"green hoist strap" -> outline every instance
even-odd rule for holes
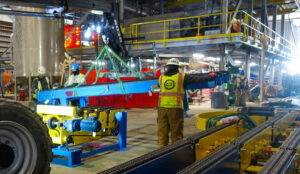
[[[251,129],[257,126],[255,121],[249,116],[247,114],[239,113],[230,113],[232,114],[228,114],[215,117],[211,118],[206,121],[206,129],[208,129],[215,126],[217,122],[218,121],[219,121],[224,118],[232,116],[238,116],[239,118],[244,120],[244,125],[247,129]]]
[[[125,89],[124,89],[122,81],[120,79],[119,74],[116,70],[116,68],[113,60],[112,57],[113,56],[119,61],[120,61],[122,65],[123,65],[128,69],[136,76],[140,79],[142,79],[144,78],[133,69],[129,66],[110,48],[106,45],[104,47],[96,59],[94,64],[92,64],[88,71],[84,76],[83,78],[86,79],[90,72],[94,67],[95,65],[99,60],[101,58],[100,66],[97,72],[96,78],[94,83],[92,84],[96,84],[100,73],[100,71],[102,68],[102,62],[103,62],[105,57],[107,56],[110,60],[113,66],[113,70],[115,74],[116,72],[116,77],[119,83],[120,88],[123,94],[125,94]],[[73,96],[76,96],[77,94],[77,89],[82,83],[83,82],[79,82],[73,89]]]

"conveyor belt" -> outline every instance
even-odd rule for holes
[[[214,152],[208,156],[199,161],[194,163],[186,168],[179,172],[177,173],[180,174],[192,174],[212,172],[212,170],[216,172],[217,174],[217,171],[222,171],[222,173],[233,173],[233,171],[229,169],[230,170],[225,170],[220,167],[225,165],[221,163],[230,163],[230,158],[233,159],[232,156],[238,155],[238,149],[234,146],[230,144],[228,145],[226,145]],[[234,167],[231,169],[235,169],[236,168]],[[237,169],[239,167],[237,166],[236,166]]]
[[[150,173],[155,173],[154,170],[157,169],[162,170],[158,173],[164,173],[162,168],[158,167],[161,165],[168,169],[168,172],[172,173],[172,169],[174,174],[181,169],[195,162],[194,155],[194,146],[195,142],[201,138],[209,135],[227,127],[231,125],[220,125],[206,131],[201,132],[193,136],[189,137],[185,140],[178,141],[161,149],[159,149],[134,159],[112,168],[105,171],[98,173],[101,174],[106,174],[129,173],[135,173],[134,171],[138,171],[141,165],[145,166],[146,165],[152,165]],[[176,154],[176,150],[179,153],[177,154],[184,155],[176,159],[180,161],[170,159],[162,160],[158,163],[156,160],[167,156],[172,154]],[[187,152],[190,154],[187,159],[181,160],[186,154],[181,154],[180,151],[186,151],[190,148],[192,150]],[[167,163],[171,168],[166,167]],[[137,174],[141,172],[136,172]]]
[[[211,128],[205,131],[198,133],[187,138],[187,140],[188,140],[192,143],[194,144],[200,140],[198,139],[200,139],[209,135],[225,128],[232,125],[233,124],[222,124],[224,125],[219,125]]]
[[[244,107],[241,112],[244,113],[245,113],[249,115],[257,115],[270,116],[274,116],[274,110],[276,109],[269,107]]]
[[[252,129],[246,133],[242,135],[236,139],[230,144],[232,144],[238,147],[242,147],[244,144],[245,143],[250,139],[264,130],[272,125],[279,120],[286,116],[288,116],[289,115],[285,113],[281,113],[277,116],[272,118],[273,119],[268,120],[264,123],[263,123],[259,126],[254,129]]]
[[[131,173],[129,174],[141,173],[145,174],[149,173],[177,173],[182,174],[205,173],[240,173],[240,148],[255,136],[260,134],[271,127],[272,127],[282,119],[289,118],[291,113],[283,112],[279,112],[271,119],[257,127],[245,133],[233,141],[229,144],[223,146],[202,159],[196,162],[195,157],[195,144],[201,139],[230,126],[231,125],[220,125],[194,135],[189,137],[185,140],[180,141],[132,160],[102,172],[99,174]],[[289,146],[282,146],[282,149],[273,157],[284,158],[285,163],[290,161],[291,158],[285,157],[284,149],[291,149],[295,150],[296,145],[300,143],[300,136],[296,136],[300,133],[297,129],[286,142]],[[274,165],[278,164],[276,160],[274,161],[270,161],[270,164]],[[297,143],[291,140],[294,139]],[[282,170],[281,168],[277,170]]]
[[[129,161],[115,167],[109,169],[105,171],[98,173],[101,174],[113,174],[122,173],[131,169],[135,168],[140,165],[150,161],[161,156],[180,148],[190,144],[191,143],[187,140],[183,140],[176,142],[165,147],[146,154],[144,155]]]
[[[268,173],[277,174],[286,173],[286,171],[291,164],[294,158],[295,152],[300,143],[300,128],[297,128],[293,133],[284,143],[281,147],[281,148],[276,154],[272,156],[260,171],[259,174],[270,174]]]
[[[226,145],[217,150],[199,161],[198,161],[187,167],[179,172],[177,173],[180,174],[194,174],[199,173],[203,174],[210,173],[220,173],[225,174],[238,173],[239,171],[239,149],[248,141],[258,134],[274,124],[276,122],[283,118],[288,116],[290,114],[288,113],[283,113],[283,112],[278,114],[278,116],[272,118],[254,129],[251,130],[242,135],[233,141],[230,145]],[[278,156],[282,156],[283,155],[282,151],[281,154],[277,154]]]

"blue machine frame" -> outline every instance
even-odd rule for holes
[[[68,106],[69,101],[79,100],[79,107],[86,107],[88,102],[87,97],[95,96],[114,95],[122,95],[124,94],[121,89],[119,83],[112,83],[108,84],[103,84],[82,86],[78,87],[75,91],[74,88],[67,88],[52,90],[38,92],[37,95],[38,103],[43,103],[48,100],[49,100],[51,104],[59,104],[62,106]],[[127,112],[120,112],[116,114],[116,118],[119,124],[119,140],[118,144],[116,144],[88,152],[84,153],[83,154],[81,149],[69,148],[65,146],[61,146],[52,149],[53,154],[60,156],[67,157],[67,159],[57,158],[53,159],[52,163],[69,167],[75,167],[81,165],[81,158],[92,156],[92,155],[110,150],[119,150],[121,151],[126,150],[127,116]],[[125,94],[142,93],[146,93],[151,92],[151,87],[158,84],[158,78],[153,80],[134,81],[128,82],[124,82],[123,87],[125,91]],[[220,73],[216,79],[214,80],[198,84],[190,85],[187,86],[187,89],[213,88],[218,85],[220,85],[227,82],[229,77],[227,73]]]
[[[119,83],[111,83],[109,84],[103,84],[93,85],[81,86],[74,90],[74,88],[67,88],[52,90],[45,91],[41,91],[37,93],[37,98],[39,103],[42,103],[47,100],[52,101],[59,101],[60,106],[68,106],[69,101],[78,100],[80,107],[86,107],[87,103],[87,97],[95,96],[114,95],[120,95],[124,94],[121,89]],[[123,87],[125,91],[125,94],[147,93],[151,91],[151,86],[159,84],[156,78],[155,80],[131,81],[123,83]],[[215,81],[214,80],[202,83],[190,85],[187,86],[187,90],[188,89],[214,88],[216,85],[220,85],[227,82],[229,77],[227,73],[224,72],[219,74]]]
[[[119,127],[118,144],[111,145],[103,148],[101,148],[87,152],[83,153],[81,149],[71,148],[69,148],[65,146],[60,146],[56,148],[52,148],[52,151],[54,156],[56,155],[66,157],[67,159],[60,158],[54,157],[52,163],[53,164],[55,164],[73,168],[74,167],[81,165],[81,159],[84,158],[100,153],[111,150],[117,150],[122,151],[127,150],[126,141],[127,143],[127,112],[120,112],[116,114],[115,115],[117,120],[119,124]]]

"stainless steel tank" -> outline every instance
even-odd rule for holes
[[[60,75],[60,70],[59,63],[64,60],[64,23],[63,19],[53,19],[42,17],[34,17],[16,16],[13,29],[14,36],[13,37],[13,57],[15,68],[15,75],[18,77],[22,77],[31,75],[32,76],[38,76],[38,67],[43,65],[46,69],[47,75],[57,76]],[[46,12],[42,9],[24,7],[13,7],[14,10],[37,12]]]

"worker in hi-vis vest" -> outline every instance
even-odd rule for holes
[[[71,67],[72,75],[69,76],[68,79],[65,84],[65,87],[69,87],[79,84],[77,83],[82,83],[80,84],[85,85],[85,79],[83,77],[85,76],[79,72],[79,68],[78,64],[74,62],[75,63],[72,63]]]
[[[191,84],[195,84],[212,80],[216,78],[217,74],[212,72],[210,73],[188,74],[182,73],[179,72],[179,61],[177,58],[173,58],[168,61],[166,66],[166,70],[163,75],[159,76],[159,81],[160,91],[158,105],[158,116],[157,120],[158,128],[158,148],[161,148],[169,144],[169,132],[171,132],[171,141],[172,143],[182,139],[183,137],[183,102],[185,89],[186,85]]]
[[[234,82],[234,86],[235,96],[236,97],[235,101],[235,105],[238,106],[246,106],[246,100],[248,93],[249,86],[248,84],[248,80],[245,76],[245,74],[243,70],[241,70],[240,73],[239,77],[236,78]]]
[[[32,93],[33,99],[37,99],[37,93],[40,91],[47,90],[51,89],[51,85],[48,77],[45,76],[46,72],[46,71],[45,67],[41,66],[40,66],[38,70],[38,77],[35,78],[32,83]]]

